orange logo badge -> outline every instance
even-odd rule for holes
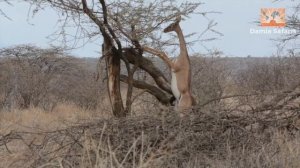
[[[282,27],[286,26],[285,17],[285,8],[262,8],[261,11],[261,26],[266,27]]]

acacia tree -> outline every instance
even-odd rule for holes
[[[131,108],[133,87],[145,90],[152,95],[156,97],[158,101],[165,105],[170,105],[173,96],[170,87],[169,83],[163,73],[153,64],[151,60],[144,55],[141,46],[148,45],[152,47],[161,49],[172,44],[173,39],[165,40],[162,38],[161,31],[165,23],[175,18],[179,15],[186,16],[192,14],[201,3],[188,3],[178,4],[173,0],[154,0],[150,1],[138,0],[115,0],[108,3],[104,0],[95,1],[77,0],[43,0],[39,1],[31,0],[24,0],[34,6],[33,13],[35,14],[46,7],[50,7],[58,11],[60,18],[61,28],[57,34],[66,42],[69,37],[66,31],[70,25],[77,28],[77,33],[73,36],[76,41],[81,40],[91,40],[97,37],[102,37],[103,42],[102,49],[102,57],[106,61],[107,77],[107,85],[112,107],[113,114],[118,117],[123,117],[130,112]],[[152,85],[148,83],[134,79],[134,74],[137,69],[141,69],[147,72],[154,80],[157,85]],[[127,94],[125,103],[122,102],[120,87],[120,81],[124,82],[128,84]],[[126,64],[127,75],[121,74],[121,60]]]
[[[11,20],[11,18],[7,15],[6,14],[0,7],[0,16],[1,16],[9,20]],[[0,0],[0,5],[1,3],[4,4],[5,3],[7,5],[11,5],[12,7],[12,4],[7,0]]]
[[[293,30],[293,33],[289,34],[285,34],[280,40],[280,42],[278,46],[279,50],[279,53],[283,51],[283,48],[285,48],[288,50],[288,54],[291,56],[295,56],[299,55],[300,46],[299,48],[300,40],[300,16],[300,3],[295,3],[295,5],[296,6],[292,7],[293,11],[290,15],[287,16],[287,21],[286,28]]]
[[[294,8],[294,12],[289,16],[288,15],[287,22],[287,27],[291,29],[295,29],[296,31],[296,33],[291,35],[289,38],[292,39],[299,38],[300,34],[300,3],[297,3],[299,4],[295,4],[297,5],[292,8]]]

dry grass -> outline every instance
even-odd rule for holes
[[[72,167],[86,168],[91,167],[99,168],[114,167],[130,167],[137,168],[168,167],[172,168],[225,167],[298,167],[300,155],[300,135],[297,124],[291,127],[289,120],[298,121],[298,114],[282,119],[274,118],[257,118],[257,114],[236,115],[227,111],[205,111],[197,110],[188,117],[182,119],[174,112],[168,113],[158,116],[152,115],[134,116],[123,119],[115,119],[96,112],[83,110],[71,104],[60,105],[52,112],[47,112],[35,108],[26,110],[1,113],[1,129],[0,138],[0,167]]]
[[[73,104],[61,104],[56,107],[53,111],[49,112],[39,108],[32,108],[28,109],[20,110],[5,111],[0,113],[0,133],[8,132],[12,130],[16,130],[20,131],[24,130],[37,129],[45,130],[60,129],[64,127],[67,127],[71,125],[87,122],[92,122],[90,121],[96,120],[100,118],[105,118],[109,116],[104,114],[97,111],[91,111],[82,109]]]
[[[43,136],[33,133],[54,131],[60,129],[68,128],[72,125],[78,125],[97,120],[101,118],[106,118],[109,116],[97,111],[91,111],[82,109],[71,103],[67,104],[59,104],[53,111],[49,112],[39,108],[33,108],[21,110],[3,111],[0,114],[0,135],[4,135],[8,134],[12,132],[26,132],[30,134],[27,137],[27,144],[31,141],[42,141]],[[28,158],[32,152],[24,143],[25,142],[21,140],[17,140],[7,145],[9,152],[6,151],[6,147],[0,148],[0,167],[29,167],[31,162]]]

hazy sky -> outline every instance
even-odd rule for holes
[[[222,51],[228,56],[245,56],[249,55],[256,56],[269,56],[276,51],[275,43],[269,39],[274,38],[278,38],[278,35],[270,34],[251,34],[249,29],[261,29],[254,22],[259,20],[261,8],[269,8],[271,7],[286,8],[287,13],[291,12],[293,4],[290,0],[284,0],[275,3],[271,0],[202,0],[205,4],[199,7],[198,11],[215,11],[222,12],[222,14],[214,14],[208,15],[210,19],[214,20],[219,23],[215,29],[225,35],[221,37],[218,40],[206,43],[204,47],[200,43],[188,48],[191,54],[197,52],[204,53],[208,51],[204,48],[212,49],[217,49]],[[0,4],[0,8],[13,20],[11,21],[3,17],[0,17],[0,48],[21,44],[33,44],[42,47],[46,47],[54,43],[47,37],[57,30],[56,19],[57,21],[57,15],[50,9],[39,13],[33,18],[27,19],[29,6],[23,3],[18,3],[13,6],[9,6],[4,4]],[[195,32],[201,33],[207,25],[207,21],[201,15],[194,15],[182,23],[184,34]],[[72,51],[72,54],[82,57],[98,57],[100,48],[96,41],[95,43],[89,44],[82,48],[78,49]],[[211,36],[207,36],[203,38],[208,38]]]

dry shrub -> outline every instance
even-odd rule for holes
[[[12,143],[6,145],[10,152],[3,152],[7,148],[3,146],[0,147],[0,167],[31,167],[32,162],[31,158],[33,150],[29,147],[31,143],[43,143],[43,139],[45,134],[40,134],[40,132],[50,132],[55,131],[59,129],[65,129],[70,127],[70,125],[78,124],[89,123],[96,120],[100,118],[104,118],[109,117],[95,111],[87,110],[79,107],[73,103],[61,104],[61,103],[56,106],[52,112],[46,111],[40,108],[36,108],[32,107],[28,109],[19,110],[15,109],[10,111],[2,111],[0,114],[0,134],[3,135],[8,134],[15,131],[20,132],[24,135],[24,139],[19,136],[11,137],[15,139]],[[46,150],[50,151],[48,147]]]
[[[238,88],[249,92],[258,92],[264,94],[270,93],[283,90],[299,84],[300,70],[300,57],[272,57],[270,58],[249,58],[245,59],[245,68],[238,72],[235,78],[235,82],[239,85],[243,87]]]
[[[55,48],[43,49],[34,46],[24,45],[20,46],[0,49],[0,108],[5,110],[22,109],[29,108],[30,106],[37,107],[50,111],[60,102],[72,102],[81,107],[87,109],[96,109],[99,104],[99,97],[103,96],[105,84],[102,84],[94,79],[96,68],[90,68],[98,64],[90,62],[81,59],[69,56],[61,50]]]
[[[204,111],[195,109],[188,117],[180,118],[175,112],[167,113],[160,117],[146,115],[119,119],[101,119],[96,122],[74,126],[53,131],[13,132],[1,136],[1,145],[5,151],[5,143],[9,151],[14,153],[9,147],[16,141],[24,142],[23,146],[27,149],[30,154],[26,155],[28,167],[114,167],[218,167],[291,167],[297,164],[297,156],[288,157],[288,153],[298,155],[299,149],[295,148],[290,148],[292,144],[296,144],[300,142],[297,123],[299,115],[299,109],[285,115],[279,116],[275,116],[277,112],[270,112],[266,113],[258,112],[237,113],[236,111]]]
[[[200,99],[200,108],[195,108],[188,117],[180,118],[177,113],[169,109],[162,111],[155,99],[139,90],[133,91],[136,98],[133,105],[134,109],[131,116],[127,118],[115,119],[108,115],[110,111],[107,97],[101,92],[105,83],[93,82],[91,71],[87,70],[82,61],[74,58],[63,58],[51,57],[49,61],[53,59],[62,64],[55,64],[59,67],[66,62],[70,71],[67,75],[58,71],[51,75],[41,79],[45,85],[41,86],[36,82],[26,79],[23,91],[29,92],[33,89],[46,88],[48,99],[37,99],[43,108],[43,103],[52,100],[58,100],[50,112],[39,106],[30,106],[29,109],[17,110],[13,109],[9,112],[0,113],[1,126],[0,141],[0,167],[144,167],[188,167],[297,167],[299,163],[300,139],[299,128],[300,91],[297,87],[299,72],[298,58],[273,58],[265,62],[258,63],[258,59],[246,60],[248,67],[243,67],[233,73],[232,63],[226,58],[213,57],[209,58],[193,58],[194,75],[193,80],[194,91]],[[7,81],[12,81],[5,71],[22,73],[8,64],[8,66],[1,65],[0,78],[5,80],[1,80],[0,95],[0,101],[4,101],[14,88]],[[234,94],[241,95],[247,93],[247,96],[228,98],[223,100],[223,96]],[[28,70],[26,74],[41,73],[38,68],[33,71]],[[146,81],[152,83],[142,74],[135,74]],[[228,106],[229,102],[234,102],[232,106]],[[204,106],[205,101],[211,102]],[[58,79],[57,72],[61,75]],[[36,78],[44,76],[40,74]]]
[[[215,55],[218,53],[213,53],[208,56],[204,57],[191,57],[192,71],[192,81],[193,91],[201,104],[202,103],[207,101],[213,99],[219,98],[227,94],[228,87],[230,86],[230,81],[232,76],[231,72],[233,68],[229,66],[230,60],[220,57],[220,55]]]

